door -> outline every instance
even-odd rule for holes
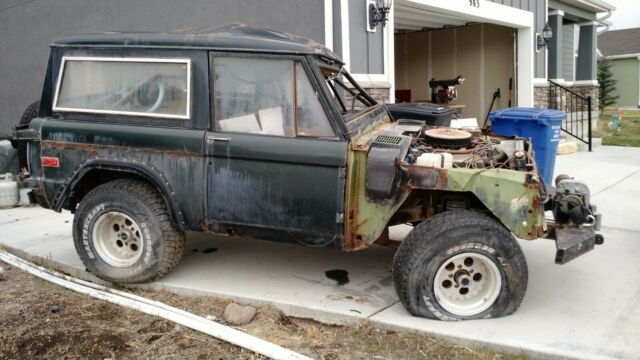
[[[209,228],[216,232],[227,232],[286,241],[296,241],[316,245],[340,238],[343,232],[342,215],[347,142],[340,140],[331,124],[309,77],[304,58],[271,57],[267,58],[237,57],[211,54],[211,93],[213,117],[211,129],[205,136],[207,162],[205,207]]]

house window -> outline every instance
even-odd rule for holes
[[[190,106],[190,60],[106,58],[82,58],[64,57],[55,97],[53,111],[59,111],[115,114],[171,118],[188,119]]]
[[[262,134],[280,136],[335,137],[335,133],[301,64],[288,60],[223,57],[215,57],[213,61],[213,104],[216,130],[221,131]]]

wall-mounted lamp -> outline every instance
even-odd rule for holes
[[[537,33],[536,36],[536,50],[539,51],[546,47],[553,36],[553,32],[552,29],[548,23],[543,27],[542,34]]]
[[[367,30],[371,32],[375,32],[376,27],[378,24],[382,24],[384,28],[388,20],[388,14],[391,8],[392,4],[392,0],[367,0],[367,10],[368,26]]]

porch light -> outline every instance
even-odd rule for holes
[[[377,25],[381,23],[385,28],[388,18],[388,13],[391,8],[392,4],[392,0],[376,0],[374,5],[374,2],[369,2],[368,8],[369,16],[369,28],[374,29]]]
[[[546,23],[542,31],[542,35],[538,34],[536,34],[536,47],[537,51],[539,51],[547,46],[549,41],[553,38],[553,33],[552,29],[548,23]]]

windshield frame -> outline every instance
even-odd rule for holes
[[[313,56],[313,62],[316,66],[317,75],[321,83],[321,87],[324,92],[327,99],[334,109],[335,113],[339,116],[348,136],[352,135],[361,129],[381,118],[385,114],[389,115],[384,105],[379,103],[369,95],[344,67],[343,65],[332,60],[319,56]],[[349,93],[353,97],[352,105],[357,100],[365,107],[358,109],[348,109],[348,105],[346,99],[338,93],[341,91]],[[326,76],[327,73],[334,73],[333,77]],[[347,83],[338,77],[343,76]]]
[[[329,90],[329,94],[340,113],[350,119],[355,115],[365,112],[369,109],[378,105],[378,102],[374,99],[363,89],[346,69],[346,68],[327,59],[320,57],[315,61],[319,68],[327,89]],[[346,99],[340,94],[344,90],[352,96],[351,109],[348,108]],[[356,100],[365,106],[362,109],[354,110],[354,105]],[[330,77],[324,75],[328,72],[335,74]]]

